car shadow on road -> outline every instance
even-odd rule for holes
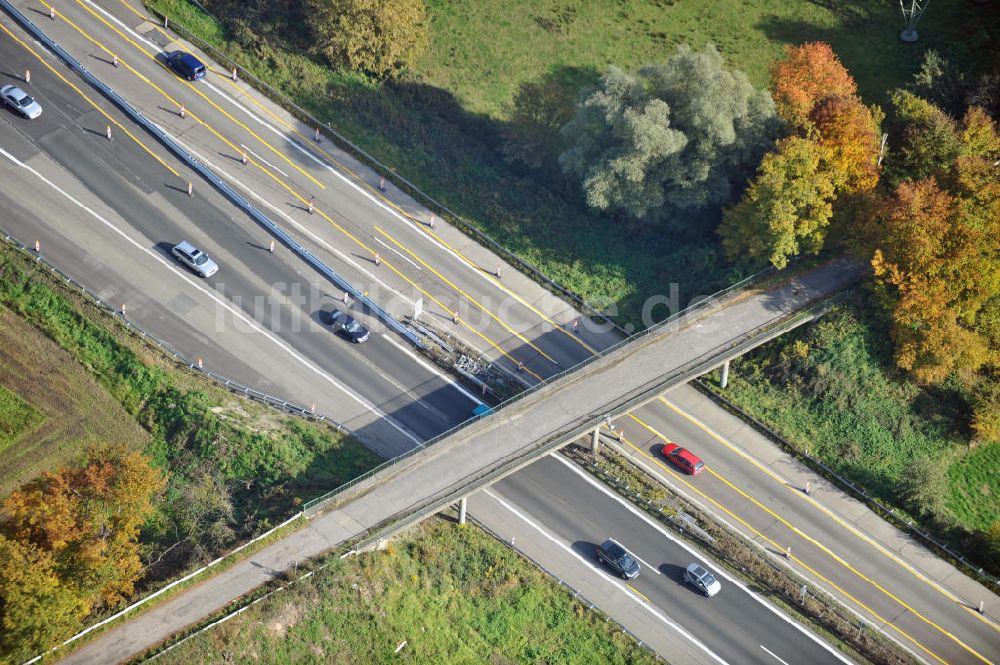
[[[685,585],[683,577],[685,571],[685,567],[670,563],[663,563],[658,568],[659,571],[664,578],[672,580],[679,585],[683,586]]]
[[[587,560],[590,561],[596,565],[598,563],[596,557],[595,552],[598,544],[590,541],[578,540],[571,545],[572,550]]]
[[[161,254],[165,257],[169,258],[173,258],[172,250],[174,246],[174,243],[168,242],[158,242],[153,245],[153,249]]]

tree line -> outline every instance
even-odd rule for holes
[[[1000,390],[995,372],[1000,360],[1000,143],[995,119],[998,76],[962,77],[935,53],[929,52],[913,86],[891,92],[888,113],[858,97],[856,83],[828,44],[816,42],[789,47],[772,69],[770,90],[755,90],[742,73],[729,70],[711,45],[699,53],[682,46],[663,63],[628,73],[611,66],[595,86],[580,93],[572,115],[559,126],[562,140],[552,143],[552,132],[538,131],[559,99],[542,85],[520,91],[544,103],[523,104],[512,120],[526,130],[511,138],[508,159],[528,161],[524,153],[540,144],[540,136],[561,149],[557,163],[590,206],[625,224],[654,224],[672,231],[688,210],[722,210],[715,232],[731,261],[784,268],[795,257],[818,254],[826,248],[853,253],[871,265],[873,298],[887,315],[898,368],[923,385],[935,385],[956,378],[970,395],[972,432],[977,440],[1000,440]],[[962,109],[957,118],[918,92],[946,101],[949,110]]]

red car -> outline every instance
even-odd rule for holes
[[[701,473],[704,467],[704,462],[698,457],[686,449],[674,443],[668,443],[663,447],[662,454],[675,466],[686,473],[692,475],[697,475]]]

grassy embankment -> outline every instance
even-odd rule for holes
[[[210,631],[199,634],[158,658],[164,663],[216,662],[224,653],[228,662],[281,663],[383,663],[400,659],[444,665],[463,663],[580,663],[635,664],[661,662],[525,560],[476,528],[460,528],[443,519],[433,519],[411,530],[384,550],[345,559],[333,558],[328,567],[265,600]],[[393,652],[406,640],[398,655]]]
[[[735,362],[728,387],[724,394],[794,443],[888,503],[899,505],[899,496],[910,460],[924,458],[947,469],[937,490],[961,527],[969,531],[985,528],[1000,517],[1000,441],[969,446],[968,406],[953,385],[924,390],[892,371],[892,345],[883,332],[885,324],[859,294],[814,325],[788,335]]]
[[[83,297],[67,289],[34,261],[4,245],[0,250],[0,382],[22,400],[3,399],[2,404],[28,404],[6,409],[9,414],[38,412],[33,429],[22,424],[19,442],[0,451],[2,493],[38,474],[79,457],[87,443],[125,443],[148,452],[168,476],[168,486],[142,536],[146,562],[154,562],[147,581],[168,577],[186,566],[211,556],[289,516],[301,500],[313,497],[373,467],[379,460],[359,443],[323,424],[291,417],[230,393],[195,373],[176,366],[171,359],[128,330]]]
[[[696,222],[692,234],[624,227],[586,209],[577,191],[555,172],[554,155],[545,156],[548,165],[534,171],[508,165],[501,156],[514,92],[523,81],[554,80],[574,97],[579,86],[595,81],[609,64],[629,69],[663,59],[680,44],[716,44],[731,65],[747,73],[757,86],[766,85],[770,63],[780,55],[783,44],[818,39],[830,41],[859,82],[866,100],[882,102],[887,90],[908,80],[922,52],[898,42],[899,8],[874,0],[858,3],[770,0],[750,4],[736,0],[708,2],[619,2],[611,12],[602,0],[568,3],[552,0],[507,3],[429,1],[430,46],[407,78],[381,86],[350,74],[338,73],[294,51],[306,47],[299,22],[290,20],[287,2],[254,16],[252,26],[234,19],[220,24],[185,0],[148,0],[148,5],[165,13],[334,127],[518,255],[540,267],[547,275],[601,307],[614,302],[624,319],[638,324],[643,300],[678,282],[683,303],[732,283],[740,272],[724,263],[715,237]],[[921,45],[945,47],[960,34],[968,3],[952,0],[929,11],[921,24]],[[707,214],[709,227],[718,212]]]
[[[73,356],[11,310],[1,309],[0,314],[0,461],[0,497],[46,470],[51,470],[72,460],[90,444],[119,442],[141,450],[149,444],[150,436]]]

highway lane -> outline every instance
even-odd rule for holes
[[[169,258],[169,245],[183,238],[191,239],[215,258],[223,268],[206,283],[225,300],[284,340],[335,380],[348,384],[379,411],[402,425],[375,437],[385,452],[399,453],[465,419],[475,404],[388,333],[379,323],[356,311],[374,330],[368,343],[356,347],[332,335],[320,322],[319,313],[339,305],[340,294],[283,249],[272,254],[266,250],[264,232],[218,196],[202,187],[194,197],[188,197],[179,180],[123,135],[110,142],[99,132],[101,116],[61,80],[44,74],[37,65],[30,88],[46,109],[41,118],[31,123],[3,111],[3,145],[10,145],[13,156],[29,163],[40,153],[58,162],[64,176],[80,183],[126,224],[130,235],[165,258]],[[161,307],[143,305],[140,276],[119,273],[110,284],[89,280],[86,266],[75,274],[82,282],[105,291],[112,302],[129,302],[128,314],[154,330],[165,315]],[[0,66],[7,72],[21,71],[30,64],[30,54],[10,39],[0,40]],[[5,221],[8,230],[30,242],[41,234],[39,222],[30,216],[11,214]],[[190,355],[204,357],[211,368],[225,372],[214,356],[195,344],[169,340]],[[82,222],[76,215],[46,220],[43,224],[55,233]],[[113,271],[117,256],[89,257]],[[150,145],[178,170],[184,169],[155,144]],[[5,209],[15,210],[16,192],[5,188],[9,202]],[[375,418],[363,426],[377,431],[387,429]],[[47,253],[58,245],[51,236],[43,238]],[[59,263],[73,274],[74,259]],[[226,324],[225,318],[215,321],[213,333]],[[105,111],[116,117],[116,112],[105,104]],[[413,435],[401,436],[403,428]],[[315,401],[323,399],[318,390]]]
[[[231,171],[241,146],[250,148],[252,168],[240,169],[236,179],[272,205],[302,220],[328,243],[366,263],[379,250],[382,262],[379,271],[366,266],[381,282],[410,301],[423,298],[426,310],[446,326],[463,332],[470,343],[494,357],[503,357],[509,370],[522,361],[530,381],[585,358],[590,351],[574,336],[563,333],[560,327],[575,317],[570,308],[551,297],[543,303],[529,302],[504,282],[513,276],[508,267],[500,280],[490,274],[496,270],[495,259],[459,259],[460,247],[446,239],[440,226],[434,229],[399,216],[398,211],[372,204],[373,192],[362,192],[328,168],[324,147],[297,138],[258,109],[251,109],[246,97],[237,101],[227,79],[214,75],[193,85],[181,80],[158,64],[157,48],[176,47],[152,26],[142,26],[142,34],[129,28],[138,22],[120,3],[92,3],[83,1],[60,6],[61,19],[46,27],[67,48],[95,66],[112,85],[165,128],[178,135],[196,151]],[[303,208],[311,196],[316,196],[316,214],[310,218]],[[119,54],[120,67],[111,67],[109,51]],[[461,321],[456,327],[449,323],[450,313],[458,311]],[[316,252],[324,257],[329,250],[320,242]],[[550,315],[544,310],[556,302],[558,311]],[[182,103],[186,109],[185,119],[176,113]]]
[[[808,497],[794,467],[781,461],[776,469],[759,461],[761,437],[733,416],[726,417],[704,408],[705,398],[689,387],[683,387],[615,422],[625,435],[625,449],[655,475],[659,475],[690,498],[776,552],[792,547],[791,564],[818,586],[845,599],[848,604],[886,632],[930,662],[969,662],[988,663],[1000,661],[1000,626],[973,610],[980,600],[996,597],[983,587],[969,595],[970,580],[958,574],[950,579],[963,582],[963,590],[953,589],[941,578],[955,573],[930,554],[921,559],[923,566],[904,561],[897,549],[919,547],[903,538],[896,547],[883,545],[866,532],[867,511],[837,500],[840,492],[814,477]],[[706,471],[697,477],[686,476],[664,462],[660,448],[669,440],[694,450],[706,463]],[[708,411],[724,436],[691,413],[692,406],[700,413]],[[877,517],[868,523],[880,528],[885,524]]]
[[[484,268],[481,275],[477,275],[474,279],[470,280],[474,282],[477,281],[487,282],[488,283],[491,279]],[[389,235],[381,235],[380,237],[386,239],[386,242],[391,244],[393,238],[398,238],[398,231],[394,231]],[[406,254],[406,252],[401,252],[408,257],[420,266],[420,260],[423,255]],[[411,266],[410,269],[414,271],[412,274],[414,275],[413,279],[419,283],[421,278],[417,270]],[[183,135],[184,133],[183,140],[187,141],[192,133],[190,129],[186,132],[181,128],[179,129]],[[297,214],[305,220],[308,221],[309,219],[304,211],[299,210],[294,213]],[[501,285],[505,283],[505,281],[509,279],[509,276],[505,275],[503,279],[499,281]],[[462,272],[461,265],[454,269],[459,273]],[[531,362],[538,362],[538,357],[536,354]],[[420,227],[413,227],[415,231],[420,231]],[[167,115],[167,119],[168,118],[177,116],[173,116]],[[528,364],[531,366],[538,367],[538,365],[532,365]],[[457,280],[458,279],[457,274],[454,278]],[[561,335],[561,337],[565,337],[565,335]],[[360,260],[361,257],[356,257]],[[451,281],[450,277],[448,281]],[[471,288],[470,286],[465,288]]]
[[[816,638],[739,585],[720,575],[723,588],[716,597],[706,598],[682,581],[682,573],[687,564],[698,561],[714,572],[719,572],[716,566],[693,553],[623,503],[609,498],[603,489],[585,479],[565,462],[550,456],[498,483],[484,494],[505,500],[525,516],[592,565],[589,570],[577,570],[567,582],[574,586],[582,584],[576,577],[608,573],[597,563],[594,553],[595,544],[613,536],[641,561],[642,571],[639,577],[628,583],[615,578],[613,583],[624,586],[674,622],[683,626],[690,635],[725,662],[734,665],[752,664],[771,665],[782,662],[792,664],[847,663]],[[488,525],[503,524],[505,517],[497,506],[476,495],[469,501],[476,517]],[[552,546],[548,555],[541,553],[543,566],[556,565],[554,559],[565,556],[559,547]],[[658,649],[670,661],[673,652],[668,643]],[[684,644],[684,638],[671,636],[677,644]],[[591,599],[601,605],[604,597]]]

